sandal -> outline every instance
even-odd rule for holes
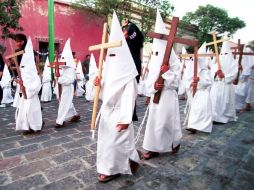
[[[188,128],[184,129],[188,131],[192,133],[190,134],[196,134],[196,129]]]
[[[157,152],[148,151],[148,152],[143,154],[142,156],[144,160],[146,160],[160,156],[159,155],[159,153]]]
[[[170,153],[174,154],[178,153],[180,148],[180,144],[175,147],[174,148],[172,143],[172,152]]]
[[[131,172],[134,176],[136,174],[139,167],[139,163],[135,162],[136,161],[129,160]]]
[[[108,176],[103,174],[99,174],[98,179],[99,182],[104,183],[108,182],[119,177],[120,177],[121,174],[110,175]]]

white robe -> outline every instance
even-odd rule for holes
[[[163,74],[164,82],[164,86],[161,95],[160,99],[159,104],[153,104],[154,93],[157,91],[153,89],[153,95],[151,96],[151,100],[149,106],[149,113],[147,121],[144,139],[143,144],[143,148],[146,150],[156,152],[168,152],[172,151],[172,146],[175,147],[179,144],[182,137],[179,108],[178,97],[176,90],[179,83],[179,65],[174,66],[170,65],[170,70]],[[150,84],[150,89],[153,88],[153,84]]]
[[[134,78],[118,91],[108,102],[106,106],[102,105],[102,109],[99,124],[98,134],[97,153],[97,169],[98,173],[108,175],[112,175],[120,173],[123,174],[132,174],[130,169],[129,160],[132,160],[139,163],[139,157],[137,152],[135,148],[134,137],[134,129],[132,123],[132,118],[135,102],[137,91],[137,86],[136,79]],[[124,124],[130,123],[129,128],[121,132],[118,132],[116,126],[121,123]]]
[[[6,64],[4,67],[2,78],[0,82],[1,88],[2,86],[3,92],[2,101],[0,103],[3,104],[8,104],[13,102],[13,98],[11,92],[11,76],[9,72],[8,66]]]
[[[12,106],[14,107],[18,107],[20,99],[20,88],[19,84],[16,84],[16,89],[13,102]]]
[[[83,89],[85,83],[85,79],[82,68],[81,62],[79,61],[77,65],[76,71],[77,77],[76,76],[77,80],[76,91],[76,96],[79,97],[84,95],[85,93],[84,87]]]
[[[24,98],[24,96],[21,97],[16,112],[16,130],[29,130],[29,128],[35,131],[41,130],[42,124],[42,115],[40,101],[38,95],[39,92],[41,88],[41,84],[39,76],[35,78],[28,84],[30,85],[25,86],[26,88],[27,99]]]
[[[221,68],[224,74],[225,79],[224,77],[222,80],[217,77],[219,76],[216,77],[213,84],[211,88],[210,95],[212,102],[213,121],[222,123],[226,123],[230,121],[236,121],[237,119],[236,115],[235,102],[235,91],[234,86],[232,82],[236,77],[238,69],[238,67],[237,63],[233,58],[232,54],[231,54],[229,46],[225,46],[227,50],[223,50],[223,46],[222,46],[220,58],[221,66]],[[227,42],[222,42],[225,43],[229,43]]]
[[[52,100],[52,89],[50,80],[42,80],[42,84],[43,84],[42,88],[41,99],[42,102],[48,102]]]
[[[11,86],[7,86],[3,87],[3,95],[2,99],[1,104],[9,104],[13,102],[13,99],[11,91]]]
[[[83,81],[86,79],[82,78],[84,79],[77,79],[76,92],[76,96],[79,97],[84,95],[85,91],[83,88],[85,82]]]
[[[185,93],[185,81],[184,72],[185,68],[182,67],[184,67],[184,63],[182,61],[180,64],[180,74],[181,78],[180,76],[180,81],[178,89],[178,95],[184,95]]]
[[[245,100],[246,103],[254,103],[254,70],[252,69],[250,77],[248,78],[246,90],[247,90],[247,96]]]
[[[206,69],[205,70],[201,70],[198,74],[199,80],[196,93],[195,94],[190,103],[190,111],[188,119],[188,123],[187,128],[190,128],[205,132],[211,132],[212,130],[212,109],[210,96],[209,89],[212,83],[210,72]]]
[[[73,98],[74,89],[73,82],[74,82],[76,73],[75,74],[75,69],[70,67],[63,67],[62,70],[61,75],[58,79],[59,84],[63,85],[62,86],[62,91],[61,98],[59,103],[58,114],[56,121],[56,123],[62,125],[64,121],[68,120],[69,119],[78,114],[76,111],[72,102]]]

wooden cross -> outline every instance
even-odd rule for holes
[[[89,47],[89,51],[91,51],[100,50],[99,63],[97,76],[100,80],[102,78],[102,74],[103,58],[105,55],[105,51],[109,48],[119,47],[122,45],[122,41],[118,41],[110,43],[107,43],[107,32],[108,24],[106,23],[104,23],[103,30],[102,39],[102,43],[98,45],[91,46]],[[96,88],[94,100],[92,117],[91,122],[91,126],[92,136],[94,139],[95,132],[95,128],[96,116],[98,108],[99,95],[100,91],[100,86],[96,86]]]
[[[22,49],[22,51],[17,52],[7,56],[4,58],[8,60],[11,59],[13,60],[15,64],[15,68],[17,72],[19,79],[20,91],[21,89],[22,94],[26,100],[27,98],[27,96],[25,86],[24,87],[23,82],[19,66],[17,59],[17,56],[20,55],[24,54],[25,53]],[[9,40],[11,51],[14,52],[13,45],[12,46],[12,42],[13,41]],[[13,71],[11,67],[12,73]]]
[[[179,22],[179,18],[177,17],[173,17],[171,24],[170,32],[169,35],[159,34],[161,33],[149,32],[148,35],[149,37],[154,38],[160,39],[162,40],[166,40],[167,42],[166,48],[164,56],[162,65],[166,65],[168,66],[172,49],[173,45],[173,43],[179,43],[191,46],[194,46],[194,72],[195,80],[197,77],[197,61],[198,41],[194,40],[187,39],[176,37],[175,37],[177,30],[177,29]],[[155,94],[153,101],[156,104],[158,104],[160,99],[161,93],[161,92],[159,89]],[[156,82],[160,84],[162,84],[164,83],[164,79],[162,77],[162,73],[161,71],[159,77]],[[194,87],[193,91],[194,95],[196,91],[196,87]]]
[[[206,46],[214,45],[216,59],[217,65],[218,70],[221,70],[221,66],[219,58],[218,43],[221,43],[225,41],[228,41],[228,39],[223,39],[217,40],[216,34],[217,33],[213,32],[212,31],[213,41],[206,44]]]
[[[56,78],[57,81],[58,79],[60,76],[60,66],[65,65],[66,65],[66,62],[59,62],[58,59],[58,53],[56,50],[55,55],[55,60],[56,60],[55,62],[51,62],[48,64],[51,64],[47,67],[54,68],[54,74]],[[60,84],[57,82],[58,86],[58,90],[59,100],[61,99],[62,88],[61,84]]]
[[[234,59],[236,59],[236,57],[237,53],[236,55],[237,49],[239,52],[240,49],[239,48],[241,44],[240,39],[238,39],[238,43],[237,46],[233,47],[230,48],[235,51],[231,53],[234,55]]]
[[[244,44],[241,44],[240,38],[239,40],[238,38],[238,43],[237,47],[230,48],[236,50],[233,52],[234,56],[239,55],[238,64],[238,71],[236,79],[233,82],[233,84],[237,85],[238,84],[241,70],[241,66],[242,66],[241,64],[243,55],[254,55],[254,53],[247,52],[243,52],[244,48]]]

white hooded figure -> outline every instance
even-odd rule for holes
[[[149,96],[149,95],[146,88],[145,82],[147,78],[149,70],[148,68],[149,66],[150,56],[148,55],[144,56],[143,55],[142,64],[142,72],[140,80],[138,86],[138,94],[141,95],[145,96]]]
[[[41,106],[38,94],[41,88],[41,81],[39,76],[37,73],[36,65],[35,64],[33,48],[31,38],[30,40],[30,36],[25,47],[25,52],[22,57],[20,65],[20,70],[23,83],[27,97],[27,99],[25,99],[23,93],[19,103],[19,104],[16,111],[16,130],[22,130],[27,131],[31,130],[36,131],[40,131],[42,127],[42,122],[43,124],[42,117]]]
[[[234,87],[232,82],[236,77],[238,69],[238,67],[237,63],[234,59],[229,45],[229,42],[225,41],[227,42],[223,42],[220,55],[219,57],[221,66],[221,69],[224,74],[224,79],[220,79],[217,75],[211,88],[210,96],[212,101],[212,103],[213,121],[222,123],[226,123],[230,121],[235,121],[237,120],[236,116],[235,103],[235,94]]]
[[[84,75],[82,68],[81,62],[79,61],[78,60],[76,71],[76,78],[77,82],[76,91],[76,96],[78,97],[83,96],[85,92],[84,87],[85,78]]]
[[[183,96],[184,96],[185,92],[185,84],[184,86],[185,82],[184,71],[185,71],[186,65],[189,60],[185,60],[187,59],[185,58],[184,57],[180,63],[180,82],[178,90],[178,95]],[[184,46],[182,48],[182,54],[187,54],[187,52]]]
[[[80,119],[80,117],[76,111],[72,101],[73,101],[74,90],[74,86],[73,84],[75,80],[76,76],[75,64],[74,61],[71,48],[70,45],[70,39],[68,39],[64,47],[60,60],[60,62],[64,62],[67,64],[65,65],[60,66],[61,69],[60,76],[58,79],[58,83],[62,86],[61,99],[60,97],[59,104],[58,113],[56,121],[56,127],[60,127],[64,125],[64,122],[68,120],[73,121]]]
[[[49,61],[48,57],[47,57],[44,67],[42,80],[42,84],[41,101],[44,102],[48,102],[52,100],[52,94],[51,77],[51,68],[49,66]]]
[[[13,98],[11,92],[11,76],[7,65],[5,64],[3,72],[2,78],[0,82],[0,84],[3,90],[3,95],[2,99],[1,104],[8,104],[13,102]]]
[[[207,61],[209,61],[205,58],[198,58],[198,74],[199,80],[197,84],[197,90],[195,94],[190,103],[190,111],[188,115],[188,122],[187,129],[192,129],[204,132],[209,132],[209,134],[212,130],[212,109],[210,95],[209,89],[212,84],[212,81],[209,69],[208,68]],[[200,48],[198,52],[198,54],[205,54],[206,52],[206,43],[204,43]]]
[[[250,74],[247,81],[247,88],[246,86],[247,95],[245,100],[246,104],[249,104],[249,107],[245,107],[248,109],[251,109],[251,103],[254,103],[254,56],[248,56],[248,60],[250,60],[248,70]],[[246,52],[253,52],[248,48],[247,48]]]
[[[146,79],[147,88],[151,96],[149,107],[149,111],[148,116],[144,138],[143,144],[143,148],[150,152],[174,152],[175,148],[180,146],[180,141],[182,137],[182,133],[181,129],[179,108],[178,97],[176,90],[178,87],[180,79],[180,62],[173,49],[172,49],[170,57],[169,64],[170,69],[163,74],[162,76],[164,80],[164,86],[162,90],[159,103],[155,104],[153,101],[154,95],[157,91],[154,87],[155,83],[158,79],[166,48],[167,41],[158,39],[153,39],[152,50],[152,54],[149,66],[149,73],[147,81]],[[157,11],[157,15],[155,27],[155,32],[164,34],[168,34],[164,23],[158,10]]]
[[[240,74],[238,84],[235,89],[236,107],[237,110],[241,110],[244,109],[245,105],[245,103],[250,103],[254,102],[254,98],[253,89],[251,94],[250,92],[249,89],[253,88],[251,84],[252,80],[250,80],[251,77],[254,78],[254,71],[252,68],[254,64],[254,60],[253,56],[249,55],[243,55],[241,64],[243,69],[241,73]],[[243,51],[244,52],[251,52],[250,48],[246,48],[246,46]],[[249,101],[246,99],[252,99],[252,101],[247,102]],[[251,97],[252,95],[252,98],[248,98]]]
[[[94,86],[93,82],[95,78],[98,71],[98,68],[97,68],[95,59],[93,54],[91,54],[91,56],[89,64],[89,72],[88,77],[89,75],[89,80],[87,82],[85,86],[86,86],[86,94],[85,96],[86,100],[91,101],[94,99]]]
[[[194,67],[194,59],[192,58],[189,59],[191,60],[187,60],[186,63],[183,76],[183,84],[184,86],[187,99],[186,105],[184,111],[185,114],[188,114],[190,109],[190,105],[193,97],[192,94],[193,94],[192,91],[191,83],[192,83]],[[184,123],[185,125],[185,122]]]
[[[102,175],[110,176],[118,174],[132,174],[132,170],[130,166],[130,162],[139,163],[140,161],[137,151],[135,148],[134,135],[134,129],[132,123],[132,117],[134,109],[135,101],[137,94],[137,82],[135,77],[138,75],[133,59],[122,31],[121,27],[115,12],[113,14],[109,43],[121,40],[122,42],[122,46],[108,49],[104,67],[104,72],[102,76],[101,87],[101,92],[102,104],[100,112],[101,114],[96,118],[99,118],[98,140],[97,147],[97,172]],[[126,125],[128,128],[120,132],[118,130],[119,125]]]
[[[17,86],[16,87],[13,103],[12,106],[14,107],[18,107],[20,99],[20,95],[21,91],[20,93],[20,87],[18,83],[14,82],[12,83]]]

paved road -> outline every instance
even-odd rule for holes
[[[6,190],[29,189],[57,190],[86,189],[103,189],[107,190],[120,189],[131,189],[135,190],[152,189],[177,189],[181,190],[228,189],[254,189],[254,111],[247,112],[239,115],[238,122],[230,123],[223,125],[214,125],[213,132],[209,135],[201,132],[194,135],[190,134],[183,129],[183,138],[180,151],[177,155],[173,155],[166,153],[155,159],[143,162],[137,174],[134,176],[123,175],[114,181],[104,184],[98,183],[95,163],[96,157],[96,142],[91,139],[89,128],[92,106],[91,102],[85,102],[83,98],[75,98],[74,103],[75,107],[82,116],[82,121],[67,126],[61,129],[54,129],[57,110],[57,101],[43,104],[43,115],[46,125],[42,133],[32,135],[24,136],[14,130],[15,126],[14,113],[16,109],[9,107],[0,109],[0,189]],[[144,98],[138,97],[138,115],[141,120],[145,113]],[[181,117],[183,121],[183,110],[186,102],[180,102]],[[143,138],[144,129],[138,144],[138,148],[140,149]],[[136,131],[141,121],[134,123]]]

